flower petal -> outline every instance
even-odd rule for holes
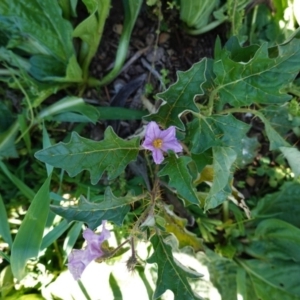
[[[160,131],[159,127],[156,122],[152,121],[147,125],[146,129],[145,138],[146,140],[150,140],[152,141],[160,136],[161,130]]]
[[[159,149],[154,149],[152,152],[153,158],[155,163],[157,164],[161,164],[164,159],[163,152]]]
[[[110,238],[111,236],[111,234],[109,230],[105,228],[106,222],[106,220],[102,220],[102,230],[100,236],[99,241],[102,242]]]
[[[102,227],[103,225],[102,231],[100,235],[95,233],[90,229],[88,228],[83,232],[83,236],[84,238],[87,242],[87,247],[92,255],[97,256],[94,258],[97,258],[101,256],[103,254],[101,250],[101,244],[110,237],[110,231],[105,228],[106,221],[102,221]]]
[[[78,250],[74,249],[68,257],[68,263],[67,265],[69,270],[73,276],[75,280],[81,279],[80,278],[83,272],[87,265],[95,259],[86,249],[84,250]]]
[[[142,147],[145,149],[152,151],[156,148],[153,146],[153,140],[148,140],[150,139],[146,140],[146,138],[142,144]]]
[[[176,134],[176,130],[174,126],[169,127],[168,129],[161,131],[160,138],[164,140],[165,142],[171,140],[173,140],[174,139]]]
[[[161,149],[166,152],[169,150],[171,150],[175,152],[175,153],[180,152],[182,152],[183,149],[181,145],[175,137],[174,139],[166,142],[164,141]]]
[[[142,147],[151,151],[152,151],[155,149],[153,145],[153,141],[159,136],[161,131],[156,123],[152,121],[152,122],[149,123],[146,128],[145,139],[143,143],[142,142]]]
[[[75,280],[78,280],[81,276],[82,273],[88,264],[94,260],[102,256],[103,252],[101,248],[102,243],[110,237],[110,231],[105,228],[106,221],[102,221],[102,231],[100,235],[95,233],[90,229],[88,228],[83,232],[83,236],[87,243],[86,249],[82,250],[78,250],[74,249],[71,253],[68,258],[68,263],[67,265],[69,270],[73,276]]]

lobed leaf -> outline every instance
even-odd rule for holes
[[[223,116],[214,115],[210,117],[195,118],[188,126],[188,136],[192,143],[191,151],[196,154],[201,153],[214,146],[219,146],[230,147],[236,151],[237,153],[241,153],[243,148],[240,142],[246,135],[250,128],[249,125],[237,119],[232,115]]]
[[[178,78],[176,82],[169,87],[165,92],[156,95],[163,100],[164,104],[160,106],[159,111],[155,114],[146,117],[147,120],[155,121],[159,123],[162,127],[168,127],[172,125],[184,130],[184,125],[180,119],[180,115],[186,111],[200,112],[195,103],[196,96],[205,94],[201,86],[206,82],[206,78],[205,74],[207,66],[207,59],[204,59],[199,62],[194,64],[190,69],[184,72],[180,71],[179,70],[177,74]]]
[[[72,177],[84,170],[88,170],[91,175],[91,180],[92,184],[96,184],[100,179],[105,170],[107,171],[108,179],[114,179],[122,173],[127,165],[137,157],[139,149],[139,138],[135,138],[129,141],[126,141],[118,137],[114,132],[111,127],[108,127],[104,134],[104,140],[97,142],[81,137],[75,132],[73,132],[69,143],[62,143],[62,142],[50,147],[39,151],[34,154],[36,158],[50,165],[66,170],[71,177]]]
[[[175,188],[179,196],[190,202],[194,204],[199,205],[199,201],[197,197],[196,192],[192,185],[192,179],[191,175],[187,166],[192,160],[191,158],[186,156],[182,156],[178,158],[174,153],[170,153],[168,158],[165,159],[167,163],[164,167],[158,174],[160,177],[165,175],[169,176],[170,182],[169,180],[169,185]]]
[[[153,299],[158,299],[167,289],[171,290],[174,294],[174,299],[182,300],[180,299],[190,300],[201,299],[200,297],[194,294],[188,281],[187,282],[187,277],[194,278],[201,276],[194,273],[178,263],[173,256],[171,246],[165,243],[160,235],[154,235],[150,240],[153,246],[154,252],[147,262],[151,264],[156,262],[158,269],[158,276],[156,284],[156,289],[154,293]]]
[[[164,230],[169,233],[172,233],[176,238],[178,242],[178,245],[179,249],[184,248],[182,247],[190,246],[196,252],[197,252],[204,249],[203,248],[202,240],[195,235],[195,234],[191,232],[186,229],[187,224],[187,220],[186,218],[182,218],[176,215],[171,208],[172,207],[164,206],[164,209],[161,210],[161,217],[163,217],[165,223],[164,226]]]
[[[281,136],[273,127],[269,121],[262,115],[261,114],[259,115],[262,121],[264,122],[265,128],[266,133],[270,142],[270,150],[277,150],[281,148],[282,147],[288,147],[289,145]]]
[[[233,176],[231,169],[233,164],[236,159],[237,155],[236,155],[235,151],[228,147],[213,147],[213,164],[214,176],[211,188],[207,197],[205,200],[205,210],[211,209],[216,207],[225,201],[231,193],[231,183]]]
[[[284,103],[292,97],[281,90],[294,80],[298,73],[300,68],[300,40],[294,38],[290,43],[278,46],[276,54],[269,55],[268,48],[266,43],[256,50],[255,46],[252,48],[253,52],[248,55],[249,59],[247,61],[239,60],[233,56],[232,58],[233,49],[231,53],[225,48],[221,56],[220,60],[215,61],[214,70],[216,77],[215,81],[220,98],[219,101],[222,106],[228,103],[235,107],[248,106],[254,103],[274,104],[279,103]],[[242,53],[244,48],[236,43],[234,49],[236,53]]]
[[[130,209],[130,204],[142,198],[141,196],[136,197],[130,193],[123,197],[118,198],[114,196],[110,188],[108,186],[104,195],[104,200],[99,203],[90,202],[81,195],[78,206],[69,206],[67,207],[51,205],[50,207],[52,211],[70,221],[74,220],[83,222],[87,223],[89,228],[94,229],[101,224],[102,220],[107,220],[113,222],[119,226],[121,226],[126,215]]]

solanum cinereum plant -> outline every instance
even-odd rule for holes
[[[264,125],[270,151],[281,151],[289,163],[296,178],[300,175],[298,164],[300,157],[299,151],[290,145],[274,127],[269,117],[264,113],[270,106],[279,108],[288,104],[292,97],[288,90],[300,70],[300,42],[296,37],[277,47],[268,48],[267,44],[242,47],[233,36],[222,49],[219,41],[216,42],[214,59],[203,59],[184,72],[178,72],[178,80],[165,91],[157,95],[163,102],[157,112],[146,117],[145,134],[124,139],[118,137],[111,127],[106,128],[104,139],[98,142],[84,138],[73,132],[69,143],[59,143],[36,153],[36,158],[52,166],[66,170],[71,177],[86,169],[90,174],[92,184],[97,185],[104,175],[111,183],[125,172],[126,166],[139,158],[148,170],[143,193],[135,196],[131,191],[117,198],[112,190],[108,185],[101,202],[95,202],[82,196],[77,206],[63,206],[51,205],[51,210],[69,220],[85,222],[89,229],[83,234],[88,243],[85,249],[75,253],[88,253],[94,242],[90,241],[86,234],[93,236],[90,230],[94,230],[105,220],[118,226],[122,226],[124,220],[136,202],[143,201],[143,211],[128,224],[132,231],[129,235],[134,244],[145,230],[154,250],[146,262],[151,264],[156,262],[158,275],[153,299],[157,299],[168,289],[174,292],[175,299],[197,299],[201,297],[194,293],[187,278],[196,278],[201,275],[177,263],[172,253],[188,246],[196,252],[206,250],[206,256],[215,257],[211,249],[228,258],[227,264],[252,278],[251,283],[255,289],[256,296],[265,299],[263,286],[265,282],[253,279],[258,274],[270,282],[275,279],[266,272],[262,275],[258,268],[270,268],[270,261],[265,261],[255,256],[251,263],[241,257],[245,246],[240,238],[246,234],[243,222],[249,222],[248,218],[252,218],[242,196],[233,185],[233,176],[236,169],[250,163],[256,153],[245,156],[248,150],[247,146],[257,142],[256,138],[247,136],[251,125],[243,121],[242,116],[246,114],[252,118],[259,118]],[[166,204],[166,199],[175,199],[186,213],[196,212],[205,220],[208,212],[222,212],[221,223],[226,224],[220,230],[227,234],[227,243],[223,246],[216,242],[214,246],[205,244],[207,237],[190,233],[185,227],[187,222],[175,215],[172,206]],[[101,242],[97,244],[95,255],[87,255],[89,261],[101,255]],[[171,235],[175,236],[178,243],[177,248],[165,241]],[[249,281],[243,281],[246,286],[238,292],[247,294]],[[109,236],[104,228],[98,239],[105,239]],[[72,255],[69,259],[69,269],[72,264]],[[151,187],[146,191],[148,179]],[[234,235],[229,228],[236,228]],[[269,226],[267,221],[264,225],[268,230]],[[285,293],[284,287],[281,291],[276,293]]]
[[[68,267],[74,278],[76,280],[80,279],[81,275],[88,264],[94,260],[101,258],[103,255],[107,254],[101,247],[103,242],[110,237],[110,233],[105,227],[106,220],[102,220],[102,231],[100,235],[95,234],[92,230],[88,228],[83,232],[83,236],[87,243],[86,249],[82,250],[73,250],[68,258]],[[151,150],[153,154],[153,159],[156,164],[161,164],[164,159],[163,151],[173,150],[174,152],[178,152],[182,151],[182,147],[179,143],[175,136],[175,127],[172,126],[166,130],[160,130],[158,126],[155,122],[150,122],[147,127],[146,130],[145,140],[142,146],[146,149]]]

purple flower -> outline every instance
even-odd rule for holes
[[[142,145],[145,149],[152,151],[153,159],[156,164],[161,164],[164,159],[163,152],[168,152],[166,151],[171,150],[176,153],[182,151],[182,147],[176,138],[176,131],[174,125],[165,130],[160,130],[156,122],[151,121],[147,126],[146,130],[145,139]]]
[[[100,235],[94,233],[91,229],[87,228],[83,233],[83,236],[87,243],[85,250],[81,250],[73,249],[68,258],[68,263],[67,265],[69,270],[73,276],[75,280],[78,280],[89,263],[96,259],[101,257],[104,253],[101,248],[102,243],[110,237],[110,231],[105,228],[106,221],[102,221],[102,225],[103,227],[102,231]]]

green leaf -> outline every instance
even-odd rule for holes
[[[254,260],[238,260],[239,264],[246,270],[250,277],[254,288],[258,297],[263,300],[278,299],[291,300],[295,300],[300,298],[300,287],[299,283],[300,265],[292,261],[283,261],[278,259],[271,261],[263,261],[252,259]]]
[[[250,245],[245,247],[245,251],[252,256],[262,259],[273,259],[292,260],[299,263],[300,261],[300,229],[284,221],[277,219],[269,219],[261,221],[255,231],[253,238],[249,237]]]
[[[110,0],[83,0],[90,15],[84,20],[78,24],[73,33],[73,37],[81,38],[82,42],[79,57],[80,62],[83,68],[84,77],[87,77],[88,67],[98,48],[102,35],[105,22],[109,12],[110,6]]]
[[[200,252],[197,257],[201,264],[207,267],[209,274],[209,279],[218,290],[222,297],[221,299],[227,300],[237,300],[237,291],[236,280],[237,266],[233,260],[223,257],[214,252],[208,248],[206,248],[204,253]]]
[[[242,149],[243,150],[238,153],[237,154],[237,159],[234,165],[238,168],[243,168],[247,165],[253,162],[257,154],[260,147],[260,143],[258,141],[256,136],[250,138],[245,135],[240,141],[240,144]]]
[[[197,28],[195,29],[200,29],[206,26],[211,23],[211,16],[213,11],[217,8],[219,0],[207,0],[199,2],[192,0],[183,0],[185,1],[180,1],[180,19],[187,24],[188,27]]]
[[[12,112],[7,104],[3,101],[1,102],[0,103],[0,133],[5,132],[10,126],[13,122],[14,119],[13,116]]]
[[[169,157],[165,159],[167,163],[163,168],[158,174],[160,177],[168,175],[170,180],[169,185],[175,188],[179,196],[190,202],[194,204],[199,205],[199,201],[197,197],[196,192],[192,185],[192,179],[191,175],[187,166],[192,160],[191,158],[186,156],[182,156],[178,158],[174,153],[169,153]]]
[[[295,176],[295,177],[299,177],[300,173],[300,153],[298,149],[293,147],[281,147],[279,148],[287,160]]]
[[[3,239],[10,247],[11,249],[12,243],[12,239],[8,222],[6,210],[5,206],[3,202],[2,196],[0,194],[0,237],[1,235]]]
[[[222,105],[228,103],[235,107],[248,106],[254,103],[262,103],[269,104],[284,103],[292,97],[282,91],[282,89],[294,80],[300,69],[300,40],[294,38],[290,43],[283,45],[279,45],[277,49],[277,55],[269,56],[268,51],[267,44],[263,44],[253,55],[248,61],[236,61],[231,58],[231,53],[224,49],[223,54],[221,59],[215,62],[214,69],[216,76],[215,82],[217,86],[218,93],[220,98],[218,102]],[[238,52],[244,52],[241,46]]]
[[[97,107],[98,110],[100,114],[99,119],[100,120],[140,120],[146,115],[146,111],[142,111],[138,110],[125,108],[119,107]]]
[[[81,98],[69,96],[60,100],[49,106],[39,113],[38,118],[40,119],[60,115],[64,113],[74,112],[80,115],[80,116],[84,116],[88,121],[94,123],[94,124],[98,121],[100,114],[97,109],[93,106],[88,104]]]
[[[51,177],[48,177],[33,199],[30,206],[20,227],[18,231],[12,246],[11,257],[11,265],[12,271],[15,277],[20,281],[26,274],[25,270],[26,264],[28,259],[38,256],[45,226],[48,215],[50,199],[49,194],[49,188]]]
[[[71,228],[68,232],[64,241],[63,248],[63,262],[65,263],[75,244],[81,231],[83,223],[81,222],[74,222],[73,226]]]
[[[167,289],[171,290],[174,294],[174,299],[182,300],[180,299],[191,300],[200,299],[200,297],[194,294],[188,281],[187,282],[187,277],[194,278],[201,276],[194,273],[190,270],[183,266],[174,258],[172,253],[171,246],[167,244],[163,241],[162,237],[158,235],[154,235],[150,240],[153,246],[154,252],[147,262],[151,264],[156,262],[158,269],[158,276],[156,284],[156,289],[154,293],[153,299],[157,299],[164,294]]]
[[[188,126],[188,134],[189,138],[192,142],[191,152],[196,154],[201,153],[214,146],[220,146],[229,147],[233,149],[238,153],[242,154],[243,147],[240,142],[246,135],[250,128],[249,125],[236,119],[232,114],[224,116],[219,116],[215,115],[210,117],[195,118]]]
[[[46,148],[51,146],[51,143],[49,135],[43,123],[43,148]],[[50,176],[52,174],[53,168],[53,167],[47,164],[46,163],[47,176]]]
[[[241,295],[243,300],[260,300],[255,293],[255,290],[254,290],[250,279],[246,272],[242,267],[238,266],[237,271],[236,278],[237,290],[237,294]]]
[[[20,300],[44,300],[45,298],[40,294],[29,293],[27,294],[17,294],[17,299]],[[5,298],[5,300],[14,300],[16,299],[16,295],[14,293],[13,295]]]
[[[0,257],[4,258],[9,264],[10,262],[10,257],[6,254],[4,252],[0,251]]]
[[[300,228],[300,217],[299,219],[300,211],[300,196],[299,198],[300,190],[300,186],[298,182],[285,182],[282,186],[279,192],[269,194],[263,198],[259,200],[257,206],[253,209],[251,213],[253,218],[257,219],[264,218],[274,218],[282,220]]]
[[[119,73],[126,59],[128,51],[129,43],[131,39],[131,34],[139,13],[141,7],[144,0],[139,0],[131,1],[123,0],[124,12],[125,16],[123,28],[118,47],[113,69],[109,73],[104,76],[99,83],[100,86],[106,85],[110,83]]]
[[[29,72],[35,79],[40,80],[50,80],[54,78],[55,77],[64,77],[66,65],[63,62],[59,61],[54,57],[47,55],[43,55],[37,54],[39,55],[35,55],[31,56],[29,60],[30,66]]]
[[[16,41],[15,45],[20,49],[24,50],[30,54],[39,54],[51,56],[66,64],[71,56],[74,54],[74,50],[72,42],[72,27],[69,21],[62,18],[62,13],[57,1],[45,0],[29,0],[25,1],[11,0],[2,0],[0,3],[0,28],[10,33],[10,37]]]
[[[83,72],[77,61],[75,53],[74,55],[72,55],[68,62],[67,68],[66,71],[66,75],[64,79],[58,80],[56,78],[56,81],[65,82],[82,82],[83,78]]]
[[[62,235],[71,225],[71,223],[70,223],[65,220],[64,220],[61,222],[53,228],[43,237],[42,242],[40,248],[40,250],[42,250],[48,247]]]
[[[180,119],[180,115],[186,111],[190,111],[198,113],[199,111],[195,103],[196,96],[205,94],[201,86],[206,82],[205,74],[207,66],[207,59],[204,59],[199,62],[195,64],[188,70],[184,72],[180,71],[177,72],[178,79],[177,79],[176,83],[172,84],[165,92],[157,94],[157,97],[161,98],[164,102],[164,104],[160,106],[158,113],[150,115],[145,118],[150,121],[155,121],[163,127],[167,127],[174,125],[182,130],[186,129]]]
[[[195,252],[197,252],[201,250],[203,250],[202,240],[199,238],[194,234],[186,229],[187,223],[187,219],[178,217],[171,209],[171,208],[165,206],[161,213],[165,223],[164,228],[166,232],[171,233],[177,238],[179,246],[179,249],[188,246],[192,247]]]
[[[19,125],[17,121],[15,121],[11,127],[4,132],[0,133],[0,158],[6,158],[11,157],[15,158],[19,156],[16,150],[15,141],[16,136],[19,130]]]
[[[58,0],[58,2],[60,6],[61,7],[63,12],[63,16],[64,18],[69,20],[72,17],[77,17],[76,9],[78,0]]]
[[[214,176],[212,185],[209,193],[205,201],[205,211],[216,207],[222,203],[226,200],[229,194],[231,194],[231,183],[233,175],[231,170],[232,166],[235,161],[237,156],[235,151],[228,147],[213,147],[213,164]]]
[[[31,189],[21,180],[10,172],[6,165],[1,161],[0,162],[0,168],[2,171],[11,181],[19,190],[26,198],[30,200],[34,198],[35,194],[35,192]]]
[[[0,57],[1,61],[3,61],[7,63],[11,66],[16,67],[29,72],[30,66],[30,64],[28,60],[20,56],[15,54],[14,52],[3,47],[0,47]],[[14,74],[14,72],[12,72],[12,69],[9,69],[9,74]],[[1,22],[0,24],[1,26]]]
[[[139,276],[143,283],[147,292],[148,296],[149,299],[153,299],[153,289],[150,283],[149,284],[149,279],[147,277],[145,273],[145,268],[142,266],[136,266],[135,272],[136,271],[137,271]]]
[[[279,147],[284,147],[282,146],[288,147],[289,145],[279,134],[272,126],[268,120],[260,114],[259,116],[264,123],[266,133],[270,142],[270,150],[276,150],[281,148]]]
[[[127,165],[137,157],[139,149],[139,138],[135,138],[129,141],[123,140],[116,135],[111,127],[108,127],[104,134],[104,140],[97,142],[80,137],[76,132],[73,132],[69,143],[62,143],[62,142],[50,147],[39,151],[34,154],[36,158],[55,167],[61,168],[67,171],[71,177],[75,176],[83,170],[88,170],[91,175],[91,180],[92,184],[96,184],[100,179],[104,171],[107,171],[108,179],[114,179],[122,173]]]
[[[0,295],[1,299],[7,299],[7,295],[13,290],[15,285],[14,280],[13,274],[12,273],[11,268],[8,264],[8,266],[4,267],[1,272],[0,275]]]
[[[56,60],[56,58],[45,55],[36,55],[32,56],[29,60],[30,64],[30,67],[28,71],[34,78],[40,81],[53,81],[63,83],[68,82],[82,82],[82,71],[76,59],[75,55],[74,53],[67,63],[67,65],[61,62]]]
[[[227,56],[229,51],[230,57],[233,61],[238,62],[246,62],[252,59],[254,55],[257,51],[259,49],[259,45],[254,45],[246,46],[241,48],[240,42],[236,36],[229,38],[224,47],[224,50],[220,52],[220,50],[218,56],[217,61],[222,59],[222,56]],[[228,51],[223,51],[226,49]]]
[[[213,161],[211,148],[210,150],[204,152],[200,154],[193,154],[192,152],[191,156],[193,160],[196,165],[198,173],[201,173],[207,164],[208,165],[212,165]]]
[[[71,23],[62,17],[62,12],[57,1],[53,2],[50,0],[30,0],[21,2],[16,0],[11,1],[7,0],[0,1],[0,31],[5,32],[9,40],[6,47],[13,51],[1,51],[1,56],[5,55],[4,59],[11,65],[27,71],[34,77],[39,80],[62,80],[66,74],[68,68],[68,77],[71,75],[70,69],[80,72],[80,68],[76,60],[72,39],[72,28]],[[73,78],[68,78],[68,82],[79,78],[81,73]],[[28,60],[16,55],[14,52],[23,54]]]
[[[101,224],[102,220],[107,220],[113,222],[119,226],[121,226],[126,215],[130,209],[130,204],[141,199],[145,195],[137,196],[133,196],[130,192],[125,196],[117,198],[113,194],[109,186],[105,191],[104,198],[103,202],[97,203],[91,202],[81,196],[79,201],[78,206],[67,206],[69,207],[51,205],[50,207],[52,211],[70,221],[74,220],[83,222],[87,223],[89,228],[94,229]]]
[[[30,130],[26,114],[25,110],[22,114],[18,114],[18,118],[19,128],[20,129],[22,138],[26,146],[28,153],[30,153],[32,152],[31,143]]]
[[[117,281],[113,275],[113,273],[110,273],[109,278],[109,284],[111,288],[112,294],[113,292],[114,299],[123,300],[123,298],[122,293]]]
[[[293,118],[292,121],[289,117],[289,108],[288,106],[268,105],[260,110],[260,112],[264,114],[265,117],[269,122],[273,129],[277,132],[282,136],[284,136],[295,126],[294,121],[298,118]]]

